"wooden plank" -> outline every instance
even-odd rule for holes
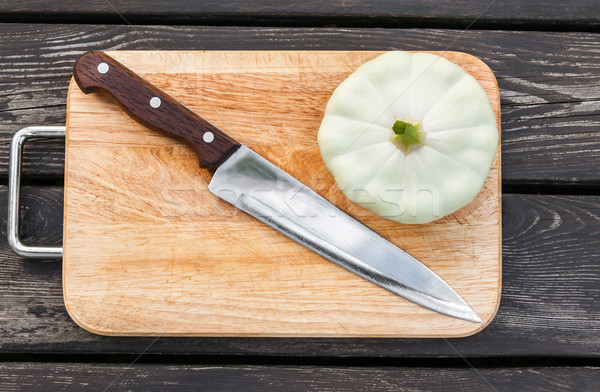
[[[449,26],[464,28],[477,19],[476,27],[500,27],[515,26],[531,28],[567,28],[591,29],[600,25],[600,5],[593,0],[582,0],[575,2],[545,1],[537,0],[524,3],[517,0],[494,1],[470,0],[459,3],[448,0],[431,3],[414,0],[376,0],[369,2],[336,0],[328,2],[309,1],[305,2],[263,1],[258,4],[241,1],[222,2],[215,0],[204,1],[184,0],[165,2],[158,0],[112,0],[108,2],[101,0],[88,1],[84,4],[75,0],[52,2],[44,0],[16,3],[8,1],[0,2],[0,14],[5,20],[42,22],[47,21],[92,23],[176,24],[208,24],[294,26],[315,26],[336,24],[340,26],[385,27],[425,26],[432,27]]]
[[[0,335],[0,353],[102,353],[189,354],[219,356],[235,355],[272,356],[365,357],[501,357],[505,356],[598,357],[600,348],[597,332],[600,328],[600,261],[597,256],[600,251],[597,239],[600,211],[600,196],[562,196],[504,195],[503,211],[503,296],[498,314],[489,327],[474,336],[458,339],[362,339],[212,338],[116,338],[93,335],[78,327],[68,316],[63,304],[60,262],[43,262],[21,259],[8,249],[4,236],[0,236],[0,315],[3,325]],[[24,202],[26,209],[24,215],[27,241],[55,243],[60,236],[62,193],[60,188],[36,188],[25,188]],[[0,187],[0,204],[6,203],[6,187]],[[30,232],[35,228],[38,234]]]
[[[20,391],[43,390],[48,392],[57,391],[75,391],[86,390],[93,386],[99,390],[110,390],[145,391],[149,390],[176,391],[200,390],[213,392],[238,390],[267,392],[272,391],[371,391],[375,392],[430,391],[455,391],[459,390],[486,391],[574,391],[578,392],[595,391],[600,380],[600,368],[592,367],[572,368],[566,367],[484,368],[476,369],[464,368],[402,368],[286,366],[227,366],[124,364],[27,363],[17,363],[0,364],[0,382],[3,386],[1,390]]]
[[[588,33],[503,32],[499,31],[336,29],[268,29],[231,27],[147,26],[43,25],[3,24],[0,39],[0,77],[3,81],[3,90],[0,96],[0,178],[7,175],[8,140],[21,126],[41,124],[64,124],[66,96],[72,65],[77,55],[91,49],[119,49],[170,50],[179,49],[246,50],[386,50],[390,49],[429,50],[448,49],[467,52],[479,57],[489,64],[498,79],[502,100],[503,180],[505,185],[560,184],[564,190],[568,185],[597,186],[600,182],[600,93],[596,87],[600,82],[600,58],[594,54],[600,49],[599,35]],[[63,144],[55,143],[32,148],[26,156],[25,175],[31,177],[62,176]]]
[[[113,99],[101,94],[85,95],[74,82],[69,86],[63,268],[64,292],[68,312],[85,329],[106,335],[236,336],[448,337],[467,336],[480,330],[493,319],[500,300],[501,258],[500,152],[496,157],[482,190],[470,205],[427,225],[400,225],[347,201],[322,161],[316,137],[331,92],[361,64],[383,53],[366,51],[205,52],[195,51],[116,51],[109,54],[195,111],[204,111],[206,119],[277,165],[427,265],[457,291],[484,321],[480,324],[452,318],[423,308],[352,274],[215,197],[207,191],[211,176],[206,170],[198,170],[198,156],[182,142],[146,128],[125,114]],[[448,51],[443,55],[469,72],[485,88],[499,124],[499,96],[495,78],[484,63],[470,55]]]

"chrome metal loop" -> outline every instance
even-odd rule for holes
[[[63,247],[31,246],[22,244],[19,238],[20,185],[21,168],[22,160],[22,150],[25,141],[30,138],[56,138],[60,137],[64,138],[66,134],[66,126],[31,126],[19,130],[13,137],[10,152],[9,168],[8,199],[7,234],[9,244],[15,253],[28,258],[44,259],[53,258],[62,258]]]

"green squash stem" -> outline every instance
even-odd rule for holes
[[[424,145],[424,137],[425,133],[420,130],[420,123],[414,124],[410,122],[399,120],[397,120],[392,127],[395,135],[392,139],[398,143],[405,153],[407,153],[423,145]]]

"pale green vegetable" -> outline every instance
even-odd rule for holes
[[[439,56],[432,54],[394,51],[386,53],[362,65],[337,87],[328,103],[318,136],[318,142],[323,160],[340,188],[349,199],[383,217],[404,223],[427,223],[452,213],[470,203],[480,191],[489,173],[497,147],[498,135],[495,115],[486,93],[477,81],[459,66]]]

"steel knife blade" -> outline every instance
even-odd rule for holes
[[[90,51],[80,56],[74,64],[74,78],[80,89],[86,94],[101,90],[108,92],[133,119],[150,128],[187,142],[197,153],[201,168],[215,170],[208,188],[210,192],[268,225],[276,230],[338,265],[387,290],[424,307],[449,316],[481,324],[481,318],[444,280],[419,261],[341,210],[283,170],[240,143],[215,126],[108,55],[98,51]]]

